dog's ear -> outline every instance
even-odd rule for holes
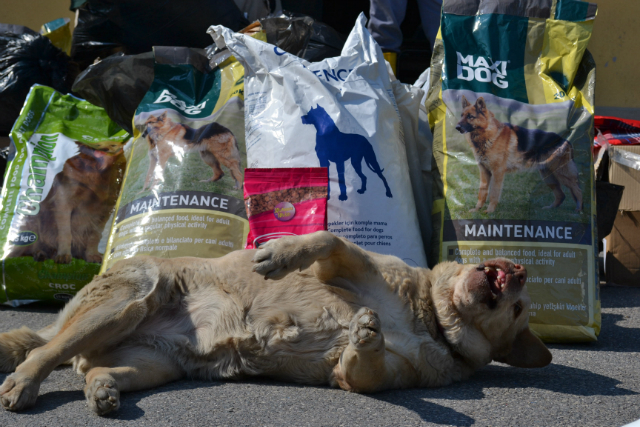
[[[526,368],[537,368],[547,366],[552,360],[552,355],[543,342],[532,333],[528,327],[520,332],[516,337],[512,347],[512,351],[506,357],[496,359],[496,361],[517,367]]]
[[[471,105],[464,95],[462,97],[462,108],[465,109]]]
[[[166,119],[167,115],[166,111],[162,113],[158,118],[159,121],[164,121]]]
[[[479,97],[476,101],[475,105],[478,110],[483,112],[487,109],[485,101],[483,98],[484,97]]]

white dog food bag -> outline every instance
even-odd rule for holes
[[[209,32],[219,48],[228,48],[245,67],[245,128],[248,165],[253,168],[294,167],[329,167],[328,230],[368,250],[398,256],[410,265],[427,267],[426,258],[420,234],[409,174],[400,118],[382,51],[365,27],[366,18],[361,14],[339,57],[331,58],[315,63],[310,63],[268,44],[219,26],[211,26]]]

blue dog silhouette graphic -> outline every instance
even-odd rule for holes
[[[329,167],[330,162],[335,162],[338,173],[340,192],[339,200],[343,201],[347,199],[344,175],[345,168],[344,164],[349,158],[354,169],[361,180],[361,188],[357,190],[359,194],[365,193],[367,178],[362,172],[361,164],[363,159],[368,167],[377,174],[384,184],[387,198],[393,197],[390,189],[379,165],[372,146],[365,137],[357,134],[348,134],[340,132],[332,119],[320,105],[315,108],[311,108],[308,114],[301,117],[302,123],[314,125],[317,131],[315,148],[321,167]],[[330,187],[327,192],[330,194]]]

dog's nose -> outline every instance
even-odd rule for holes
[[[527,272],[526,268],[519,264],[515,264],[514,267],[514,272],[513,277],[517,279],[521,287],[525,284],[527,277]]]
[[[459,125],[458,125],[454,128],[461,133],[463,132],[462,129],[463,128]]]

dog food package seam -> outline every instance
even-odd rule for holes
[[[246,75],[245,118],[248,164],[253,168],[288,167],[329,167],[328,230],[355,243],[365,249],[396,256],[413,266],[426,266],[426,258],[421,239],[411,187],[399,113],[382,51],[365,28],[366,18],[361,14],[343,49],[341,56],[311,63],[287,53],[272,45],[235,33],[221,26],[213,26],[208,30],[219,48],[227,47],[244,66]]]
[[[396,79],[391,82],[401,119],[403,132],[402,132],[407,154],[408,168],[418,221],[429,267],[435,264],[429,255],[430,247],[426,245],[431,242],[432,234],[431,212],[432,208],[432,179],[431,175],[432,139],[428,124],[427,114],[422,104],[423,99],[426,95],[425,91],[414,85],[402,83]]]
[[[254,249],[270,240],[286,236],[309,234],[318,231],[327,230],[327,200],[328,172],[327,168],[267,168],[263,169],[245,168],[244,195],[245,205],[250,226],[246,249]]]
[[[12,152],[5,176],[0,209],[0,257],[2,261],[2,290],[0,300],[15,306],[33,301],[64,302],[70,299],[99,272],[109,231],[109,218],[113,212],[125,167],[125,159],[122,148],[130,135],[107,117],[105,110],[71,95],[64,95],[47,86],[34,85],[30,90],[20,114],[11,131]]]
[[[203,51],[198,49],[167,47],[154,47],[154,80],[137,109],[133,119],[134,138],[121,194],[117,206],[102,271],[106,271],[118,261],[138,255],[149,255],[165,258],[187,256],[215,258],[244,247],[249,228],[243,200],[243,171],[246,164],[244,137],[243,85],[244,73],[242,65],[231,57],[212,69]]]
[[[433,258],[481,265],[487,258],[506,257],[526,267],[528,272],[527,286],[532,299],[528,312],[531,329],[547,342],[592,341],[597,339],[601,325],[597,254],[594,178],[592,164],[595,64],[587,49],[596,13],[596,4],[573,0],[552,0],[472,2],[444,0],[440,28],[431,64],[431,83],[426,103],[434,139],[434,204],[432,214],[434,229]]]

